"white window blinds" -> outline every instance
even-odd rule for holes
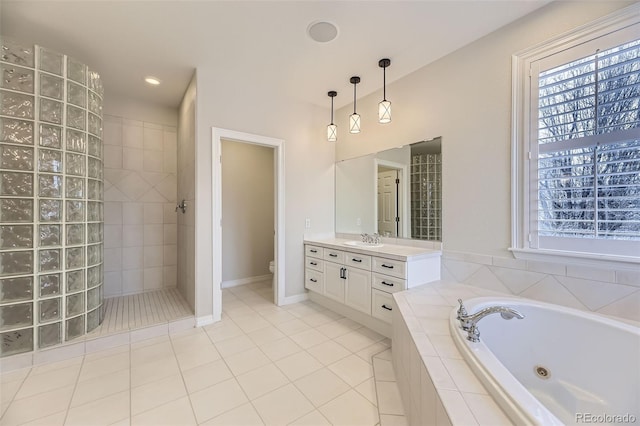
[[[536,119],[537,136],[531,140],[532,164],[532,177],[537,180],[536,194],[531,197],[530,229],[537,231],[535,244],[540,248],[575,250],[583,239],[640,241],[640,40],[632,40],[543,70],[540,64],[532,66],[532,121]]]

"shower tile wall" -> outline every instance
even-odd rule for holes
[[[175,211],[177,182],[177,145],[176,128],[119,117],[106,115],[104,138],[105,172],[105,296],[108,297],[176,286],[177,272],[177,215]]]

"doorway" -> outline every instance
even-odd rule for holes
[[[212,154],[213,166],[212,181],[214,211],[213,218],[213,300],[213,321],[221,320],[222,308],[223,260],[223,230],[224,218],[222,214],[223,210],[222,183],[222,147],[223,141],[228,142],[255,145],[271,149],[273,153],[273,191],[274,195],[273,212],[273,249],[274,271],[273,302],[277,305],[283,304],[285,294],[284,269],[285,258],[284,229],[284,140],[234,131],[225,129],[212,128],[213,145]]]
[[[271,290],[272,276],[269,268],[273,269],[274,261],[274,148],[260,145],[222,139],[221,147],[222,157],[222,269],[222,289],[261,282],[263,289],[268,281]],[[272,298],[270,293],[267,298]]]
[[[378,168],[377,190],[378,204],[378,233],[383,236],[388,237],[397,237],[400,232],[399,228],[400,224],[399,207],[399,171],[396,169],[390,169],[380,165]]]
[[[409,198],[407,181],[408,171],[407,165],[386,160],[376,159],[375,162],[376,184],[376,220],[378,232],[382,237],[402,238],[408,236],[408,220],[407,213],[409,210],[406,204]]]

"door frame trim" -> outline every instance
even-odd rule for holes
[[[213,266],[213,315],[214,321],[220,321],[222,313],[222,190],[221,144],[223,139],[238,142],[274,148],[274,210],[274,253],[276,284],[274,288],[274,304],[279,305],[285,304],[285,201],[284,140],[265,136],[246,133],[232,130],[212,127],[212,187],[213,211],[212,224],[213,234],[212,238]]]
[[[401,174],[399,188],[399,192],[402,198],[400,205],[401,210],[398,214],[401,219],[401,225],[402,236],[397,238],[409,238],[409,223],[410,219],[409,214],[409,186],[408,182],[409,176],[409,166],[403,163],[399,163],[382,159],[374,158],[374,168],[376,187],[374,194],[375,198],[374,219],[377,228],[378,220],[378,193],[377,188],[378,166],[384,166],[399,170]]]

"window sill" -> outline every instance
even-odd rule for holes
[[[542,249],[509,248],[515,258],[530,261],[561,263],[573,265],[581,265],[594,267],[618,269],[631,269],[636,270],[640,264],[640,257],[628,256],[606,255],[588,253]]]

